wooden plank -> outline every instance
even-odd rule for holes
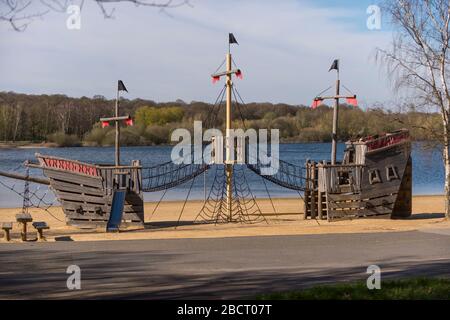
[[[51,181],[51,186],[57,191],[66,191],[71,192],[82,193],[90,195],[96,195],[101,196],[105,195],[104,190],[101,188],[95,188],[87,186],[82,186],[77,184],[73,184],[65,182],[58,180],[50,179]]]
[[[362,208],[368,205],[369,203],[369,206],[378,206],[382,205],[386,202],[387,203],[394,203],[395,201],[396,195],[390,195],[382,197],[373,199],[369,199],[364,201],[330,201],[329,204],[330,208]]]
[[[412,159],[413,158],[409,157],[407,163],[402,179],[399,191],[393,211],[391,215],[392,218],[403,218],[411,216],[412,212]]]
[[[68,212],[67,213],[66,218],[70,220],[78,220],[99,221],[108,221],[109,217],[109,213],[107,214],[100,215],[90,212],[86,212],[82,214],[74,211],[70,211]],[[139,215],[144,212],[124,212],[122,220],[137,221],[143,221],[143,220]]]
[[[341,218],[344,217],[350,216],[354,217],[359,216],[359,210],[332,210],[328,211],[330,212],[332,218],[341,217]]]
[[[384,188],[378,188],[374,190],[364,190],[362,191],[360,196],[362,200],[372,199],[382,197],[393,194],[397,194],[399,190],[399,185],[397,186],[392,186]]]
[[[376,154],[389,149],[396,148],[405,147],[405,145],[408,146],[410,146],[411,142],[409,139],[397,143],[380,148],[372,150],[367,150],[366,154],[369,155],[371,155]]]
[[[97,208],[101,208],[104,212],[109,212],[110,207],[111,203],[106,203],[102,205],[100,205],[89,203],[83,203],[67,200],[61,200],[63,207],[64,207],[70,210],[77,210],[81,205],[84,210],[94,212],[96,207]],[[126,203],[124,209],[126,212],[137,211],[143,211],[143,205],[138,205],[130,204]]]
[[[108,213],[109,211],[110,205],[105,204],[101,205],[94,204],[90,203],[87,203],[73,202],[69,200],[61,200],[60,202],[64,209],[71,210],[76,210],[81,206],[84,211],[95,212],[96,208],[100,208],[103,212]]]
[[[319,192],[318,190],[318,218],[321,219],[322,219],[322,209],[323,211],[322,204],[323,206],[322,199],[322,192]]]
[[[314,219],[316,218],[316,193],[315,189],[316,185],[316,175],[315,173],[316,169],[316,165],[314,161],[312,162],[311,171],[312,188],[311,195],[311,204],[310,208],[311,212],[311,218]]]
[[[348,201],[352,200],[353,201],[360,200],[360,194],[355,194],[351,193],[347,194],[331,194],[329,193],[327,194],[328,198],[328,203],[331,201],[335,202],[340,201]]]
[[[341,219],[351,219],[358,218],[359,214],[358,215],[358,210],[329,210],[328,215],[329,213],[329,221],[331,221]]]
[[[71,183],[80,185],[84,185],[96,188],[101,188],[103,187],[102,183],[102,179],[99,175],[99,177],[81,175],[70,172],[65,171],[55,170],[44,169],[44,174],[51,179],[63,181],[67,183]]]
[[[342,208],[351,209],[355,209],[364,208],[365,204],[364,202],[358,201],[354,201],[350,202],[346,201],[338,202],[330,201],[328,204],[330,209]]]
[[[107,223],[107,221],[96,221],[76,220],[70,220],[66,223],[69,225],[82,228],[105,228]],[[131,222],[122,222],[121,227],[141,227],[145,224],[142,222],[133,221]]]
[[[310,214],[310,210],[309,201],[310,193],[309,188],[310,190],[309,182],[310,184],[309,177],[310,179],[309,163],[309,159],[307,159],[305,164],[306,170],[306,178],[304,196],[304,219],[308,219],[307,218]]]
[[[94,220],[103,220],[107,221],[109,218],[109,212],[101,215],[97,214],[94,212],[88,211],[90,212],[83,211],[83,213],[79,213],[75,211],[69,210],[68,209],[66,217],[69,219],[73,219]],[[142,219],[138,215],[144,212],[140,212],[136,211],[137,212],[124,212],[123,217],[123,219],[141,221]]]
[[[395,201],[397,197],[397,195],[388,195],[388,196],[371,199],[366,200],[366,206],[367,208],[381,206],[395,203]]]
[[[91,196],[73,193],[64,192],[62,191],[58,191],[57,194],[58,198],[62,200],[66,200],[74,202],[87,203],[102,205],[103,205],[110,202],[111,201],[109,196]]]
[[[393,209],[393,203],[392,205],[386,206],[380,206],[372,208],[366,208],[362,210],[360,210],[359,215],[361,216],[380,215],[387,214],[391,214]]]

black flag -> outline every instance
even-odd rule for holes
[[[128,92],[123,82],[121,81],[123,80],[118,80],[118,91],[124,91]]]
[[[239,45],[236,39],[233,34],[234,33],[229,33],[229,44],[231,44],[235,43]]]
[[[329,70],[330,71],[334,69],[339,71],[339,60],[337,59],[335,59],[332,64]]]

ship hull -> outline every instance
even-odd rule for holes
[[[122,217],[122,226],[143,225],[144,221],[143,193],[140,189],[140,176],[141,170],[139,166],[123,166],[119,167],[109,166],[98,166],[61,158],[37,155],[41,167],[45,176],[49,179],[50,185],[62,207],[65,215],[67,224],[72,226],[93,228],[106,226],[110,216],[114,191],[120,189],[126,190],[126,195],[124,209]]]
[[[344,159],[342,163],[334,165],[327,163],[318,163],[310,162],[306,163],[308,178],[307,187],[305,191],[305,217],[317,218],[326,218],[330,221],[341,219],[349,219],[382,215],[389,215],[393,218],[405,218],[410,216],[412,212],[412,169],[411,144],[408,132],[403,129],[398,132],[384,135],[380,138],[347,142],[347,148],[344,154]]]

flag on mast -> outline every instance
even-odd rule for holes
[[[231,44],[235,43],[239,45],[239,44],[233,34],[234,33],[229,33],[229,44]]]
[[[315,109],[323,103],[323,99],[315,98],[312,103],[311,108],[314,109]]]
[[[118,80],[118,91],[124,91],[128,92],[122,80]]]
[[[339,71],[339,60],[337,59],[335,59],[332,64],[329,70],[330,71],[335,69],[335,70]]]
[[[357,101],[356,96],[354,97],[350,97],[346,98],[347,104],[355,106],[355,107],[358,106],[358,102]]]

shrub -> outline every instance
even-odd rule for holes
[[[84,140],[84,144],[88,146],[101,146],[105,145],[106,141],[107,134],[110,132],[114,132],[114,129],[110,127],[106,128],[101,128],[98,124],[94,126],[92,130],[85,135]],[[114,139],[113,141],[112,145],[113,143],[114,145]]]
[[[64,132],[60,131],[48,135],[47,140],[54,143],[59,147],[72,147],[79,146],[81,145],[80,140],[76,135],[65,134]]]

